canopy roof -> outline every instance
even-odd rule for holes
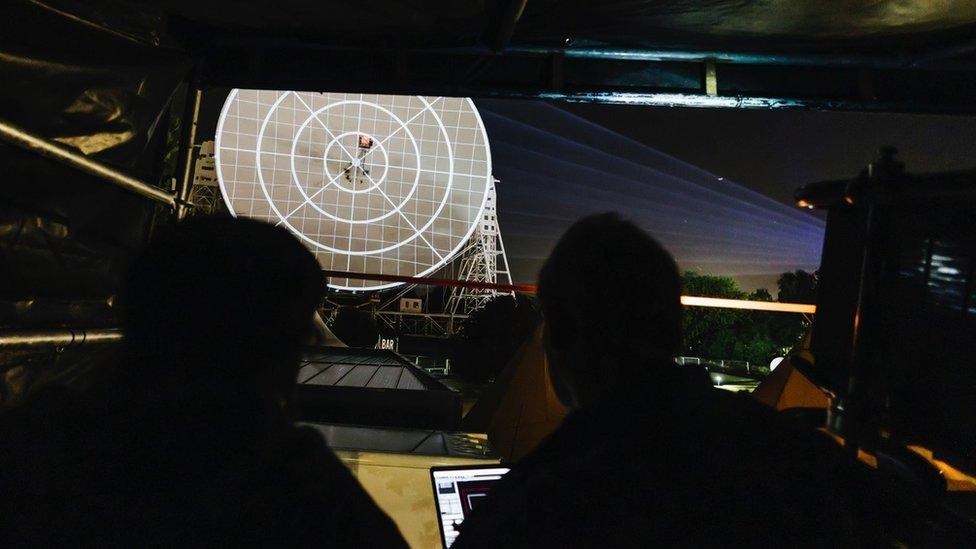
[[[285,40],[311,45],[364,49],[388,47],[457,47],[484,44],[485,39],[517,19],[511,30],[511,45],[599,42],[605,45],[656,47],[682,45],[702,48],[776,50],[791,52],[830,51],[865,51],[888,52],[894,43],[902,52],[965,37],[976,22],[976,0],[954,2],[862,0],[829,3],[822,0],[764,0],[744,3],[738,0],[712,0],[691,2],[686,0],[617,0],[590,2],[565,0],[499,1],[469,0],[426,0],[405,3],[392,0],[376,0],[366,3],[349,0],[254,0],[245,7],[232,0],[167,0],[151,3],[138,0],[79,2],[63,1],[45,2],[51,9],[138,41],[178,44],[172,37],[190,29],[234,36],[239,43]]]
[[[298,374],[298,383],[303,384],[351,387],[411,390],[445,390],[444,386],[428,375],[422,370],[392,351],[348,348],[322,348],[306,354]]]
[[[498,96],[690,106],[737,107],[803,107],[867,110],[970,112],[976,62],[976,0],[939,3],[921,0],[829,2],[818,0],[709,1],[695,2],[672,0],[585,2],[562,0],[512,1],[431,0],[406,3],[384,0],[365,3],[348,1],[258,0],[244,5],[226,0],[144,2],[125,0],[80,3],[64,1],[44,3],[24,2],[22,21],[60,19],[94,34],[189,57],[197,84],[273,89],[464,96]]]

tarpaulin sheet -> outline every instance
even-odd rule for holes
[[[113,9],[114,2],[72,3],[70,14],[65,6],[19,1],[5,4],[0,27],[0,117],[32,133],[57,142],[80,153],[155,184],[163,177],[171,106],[189,69],[188,56],[158,44],[153,28],[159,24],[152,16],[140,21],[136,11]],[[104,300],[117,292],[124,263],[146,238],[155,207],[147,201],[51,161],[4,144],[0,148],[0,283],[0,324],[50,324],[90,320],[69,304],[58,314],[43,304],[79,300]]]

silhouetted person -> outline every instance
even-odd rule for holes
[[[310,334],[312,313],[321,295],[323,281],[316,259],[287,231],[254,221],[211,218],[192,220],[159,234],[134,263],[121,300],[125,329],[123,358],[103,387],[81,396],[53,389],[2,419],[0,461],[1,546],[9,543],[132,546],[157,545],[245,545],[397,547],[405,545],[395,525],[378,508],[314,430],[294,426],[287,412],[303,343]]]
[[[554,387],[561,400],[573,410],[562,425],[494,487],[487,498],[461,526],[461,534],[454,547],[604,547],[673,545],[784,546],[804,545],[841,546],[856,543],[850,504],[844,492],[850,468],[837,447],[819,434],[793,426],[770,409],[745,397],[712,388],[705,370],[677,366],[673,361],[681,342],[680,279],[673,259],[659,244],[634,225],[611,213],[581,219],[561,238],[540,272],[538,289],[545,322],[544,338]]]

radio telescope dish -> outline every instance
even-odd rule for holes
[[[290,229],[314,253],[323,269],[371,274],[425,276],[444,266],[462,249],[481,219],[491,180],[491,157],[484,125],[471,99],[463,98],[323,93],[240,89],[230,92],[219,118],[215,142],[216,171],[224,200],[232,214],[266,221]],[[329,286],[349,290],[375,290],[402,284],[333,277]]]

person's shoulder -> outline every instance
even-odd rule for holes
[[[838,506],[842,506],[839,500],[848,500],[846,486],[863,483],[865,472],[861,465],[846,455],[842,447],[824,431],[758,402],[747,395],[727,393],[717,390],[710,415],[714,424],[706,430],[714,436],[710,437],[713,447],[718,446],[727,458],[715,465],[719,468],[730,468],[751,471],[765,479],[763,490],[780,490],[782,498],[797,500],[805,498],[819,499],[824,506],[833,501]]]
[[[261,499],[275,501],[265,502],[285,509],[290,518],[286,521],[295,527],[286,534],[291,539],[305,543],[314,539],[339,541],[347,545],[394,547],[406,546],[394,522],[376,504],[348,468],[327,445],[323,436],[314,428],[307,426],[290,426],[280,431],[275,442],[277,446],[269,464],[274,483],[266,487]]]
[[[826,434],[792,418],[744,393],[734,393],[719,389],[711,389],[708,408],[710,419],[718,422],[722,426],[746,436],[754,436],[770,439],[777,439],[785,443],[804,443],[825,448],[833,448],[837,446]]]
[[[355,485],[355,480],[349,470],[328,446],[323,436],[312,427],[299,425],[281,428],[273,439],[270,454],[270,461],[272,466],[282,470],[284,476],[305,489],[315,489],[325,483],[332,485]]]
[[[461,535],[456,542],[458,547],[534,547],[545,546],[574,537],[576,542],[587,545],[587,511],[594,506],[614,505],[608,490],[614,488],[605,482],[607,467],[613,467],[615,452],[611,439],[603,436],[600,428],[601,416],[591,411],[579,410],[569,415],[561,426],[530,453],[512,467],[502,480],[493,486],[488,498],[461,524]]]
[[[291,425],[281,431],[281,439],[285,444],[287,451],[298,454],[328,455],[334,457],[323,436],[315,428],[305,425]]]

